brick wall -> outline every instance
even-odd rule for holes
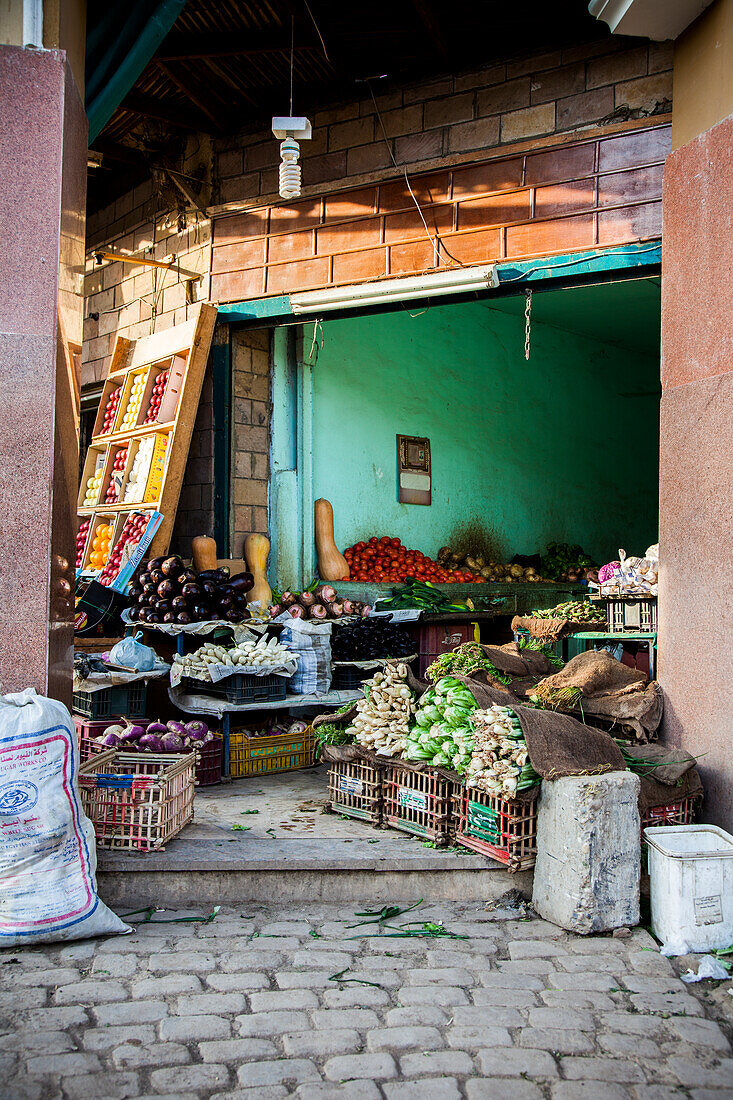
[[[376,179],[394,173],[392,155],[400,168],[464,162],[474,153],[529,139],[575,131],[600,123],[645,117],[672,109],[672,44],[612,38],[606,41],[502,62],[478,71],[449,76],[377,95],[381,125],[370,96],[314,113],[312,140],[301,144],[304,189],[326,191],[325,185]],[[267,132],[238,134],[215,143],[214,194],[220,212],[256,205],[277,195],[278,142]]]
[[[268,495],[271,399],[270,386],[270,332],[265,330],[234,331],[232,341],[232,387],[230,553],[233,558],[243,554],[243,539],[250,533],[268,534]]]

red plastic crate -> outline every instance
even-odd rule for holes
[[[693,824],[702,795],[694,795],[663,806],[649,808],[641,815],[642,840],[644,829],[650,827]]]
[[[212,741],[207,742],[200,747],[196,749],[197,759],[195,770],[196,782],[198,786],[204,787],[219,784],[222,778],[223,754],[223,740],[218,736]]]

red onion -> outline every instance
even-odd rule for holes
[[[326,604],[329,617],[336,619],[341,617],[344,613],[343,603],[337,601]]]
[[[280,604],[283,609],[286,609],[291,606],[296,602],[296,598],[294,594],[289,591],[285,591],[282,595],[280,599]]]
[[[288,613],[292,618],[297,619],[303,619],[305,615],[304,609],[300,606],[296,604],[292,606],[288,609]]]
[[[316,620],[322,620],[327,618],[327,609],[321,604],[314,604],[310,609],[310,618]]]
[[[344,615],[349,616],[354,613],[354,608],[352,603],[353,602],[345,598],[342,603],[342,609]]]
[[[184,729],[186,735],[196,741],[203,741],[208,733],[208,727],[203,721],[197,720],[193,720],[185,724]]]
[[[323,584],[316,589],[316,596],[319,601],[320,602],[328,604],[335,600],[337,596],[336,590],[331,585]]]
[[[299,604],[304,608],[312,608],[316,601],[315,595],[311,592],[306,591],[301,593],[298,599]]]

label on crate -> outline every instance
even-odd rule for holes
[[[159,432],[155,437],[155,443],[150,463],[148,478],[143,499],[145,503],[151,503],[158,500],[161,492],[167,452],[168,436]]]
[[[363,782],[359,777],[340,776],[339,779],[338,789],[342,792],[351,794],[362,795],[364,786]]]
[[[406,787],[398,787],[397,794],[397,802],[400,807],[407,809],[426,811],[428,807],[428,797],[427,793],[413,790]]]
[[[722,906],[722,895],[699,897],[693,899],[696,925],[710,925],[721,923],[723,919]]]
[[[500,835],[496,812],[489,807],[469,799],[468,803],[467,830],[468,835],[494,843],[499,840]]]

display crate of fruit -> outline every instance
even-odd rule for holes
[[[79,767],[79,789],[84,810],[94,826],[97,846],[106,849],[141,851],[160,850],[193,819],[195,754],[174,756],[163,754],[123,753],[113,749],[97,755]]]
[[[383,821],[395,829],[417,835],[433,842],[439,847],[447,845],[451,838],[452,799],[455,783],[432,769],[415,770],[402,765],[387,758],[383,781]]]
[[[308,727],[304,732],[270,736],[256,736],[248,729],[231,729],[229,741],[230,765],[230,776],[233,778],[294,770],[310,766],[315,763],[315,744],[312,727]]]
[[[371,761],[358,759],[351,761],[340,761],[331,763],[328,774],[328,806],[334,812],[353,818],[365,821],[375,826],[381,824],[383,809],[383,767]]]
[[[511,800],[490,794],[478,788],[459,787],[454,794],[455,835],[456,843],[504,864],[510,872],[531,869],[536,862],[538,801],[540,784]]]

